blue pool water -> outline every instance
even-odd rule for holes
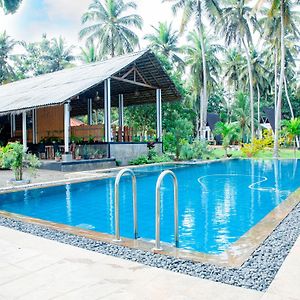
[[[268,161],[230,160],[230,161],[199,165],[171,165],[163,167],[145,167],[137,169],[138,214],[139,236],[143,238],[153,240],[155,236],[155,187],[156,181],[161,171],[166,168],[172,169],[178,178],[179,186],[179,247],[207,253],[219,253],[225,250],[232,243],[236,241],[280,203],[286,199],[288,195],[300,186],[300,165],[297,160]],[[112,234],[114,233],[114,178],[102,180],[10,193],[0,195],[0,210],[11,212],[55,222]],[[172,182],[170,178],[166,178],[162,186],[161,240],[167,242],[173,243],[173,213]],[[129,177],[123,177],[120,187],[120,220],[121,236],[133,238],[132,214],[131,181]]]

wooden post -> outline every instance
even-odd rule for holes
[[[12,139],[15,135],[16,128],[15,124],[16,126],[15,121],[15,114],[11,114],[10,118],[11,124],[11,137]]]
[[[156,92],[156,101],[157,119],[157,129],[156,136],[157,134],[157,139],[160,143],[162,140],[162,104],[161,93],[161,89],[157,89]]]
[[[33,144],[37,144],[38,143],[37,138],[37,118],[36,109],[33,109],[32,112],[32,140]]]
[[[111,80],[110,78],[104,81],[104,112],[105,130],[105,142],[109,143],[110,141],[111,143]]]
[[[65,154],[69,154],[69,148],[70,130],[70,101],[69,101],[64,104],[64,140],[65,150]]]
[[[88,101],[88,125],[92,125],[93,123],[93,111],[92,98],[89,98]]]
[[[26,112],[25,110],[22,114],[22,139],[24,151],[27,151],[27,117]]]

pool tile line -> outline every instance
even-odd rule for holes
[[[298,204],[278,226],[274,230],[262,244],[254,251],[250,257],[241,267],[231,268],[196,262],[190,260],[177,258],[169,256],[131,248],[104,242],[80,236],[49,228],[42,225],[32,224],[11,218],[0,216],[0,226],[4,226],[41,237],[82,248],[92,251],[141,263],[150,266],[164,269],[206,279],[260,291],[264,291],[268,288],[289,252],[296,241],[300,233],[300,204]]]

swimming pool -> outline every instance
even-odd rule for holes
[[[179,247],[188,250],[194,250],[210,254],[217,254],[224,251],[261,220],[300,186],[300,168],[297,160],[262,161],[246,160],[230,160],[228,161],[197,165],[172,165],[145,167],[134,169],[137,176],[138,214],[139,234],[140,238],[153,240],[155,236],[155,185],[160,172],[165,169],[172,169],[178,178],[179,186]],[[114,234],[114,177],[102,180],[51,187],[4,194],[0,195],[0,210],[19,214],[31,217],[110,234]],[[173,205],[172,182],[170,178],[166,178],[162,184],[161,227],[161,241],[172,243],[174,238],[173,225]],[[131,181],[130,177],[124,177],[121,182],[120,189],[120,220],[121,236],[133,238],[133,225],[131,187]]]

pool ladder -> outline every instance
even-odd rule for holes
[[[155,230],[156,234],[154,251],[162,251],[160,240],[160,232],[161,210],[161,185],[163,180],[165,176],[169,175],[173,178],[174,196],[174,234],[175,246],[178,247],[178,186],[178,182],[175,174],[170,170],[164,170],[160,175],[157,180],[156,185],[156,199]],[[132,181],[133,207],[134,238],[134,239],[138,239],[138,233],[137,210],[137,196],[136,181],[136,177],[134,173],[131,169],[125,168],[120,171],[117,175],[115,181],[115,236],[114,241],[121,242],[120,231],[120,208],[119,201],[120,203],[119,194],[119,189],[120,181],[123,175],[127,174],[131,175]]]

